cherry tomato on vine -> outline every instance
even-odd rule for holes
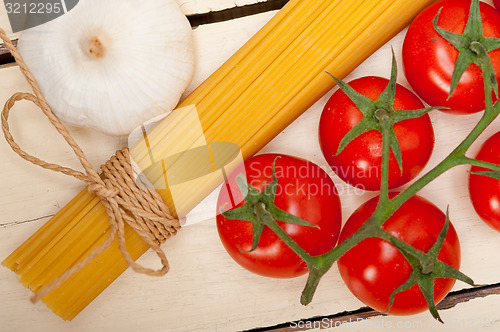
[[[352,293],[365,304],[378,311],[385,312],[388,307],[391,294],[409,278],[412,268],[405,258],[394,246],[379,238],[369,238],[361,242],[338,260],[338,266],[342,278]],[[446,217],[442,211],[425,199],[419,196],[413,196],[383,224],[383,228],[394,236],[407,243],[419,250],[426,252],[434,245],[445,223]],[[413,287],[395,295],[395,299],[388,313],[398,315],[408,315],[426,311],[429,307],[419,287],[415,284]],[[353,233],[369,218],[376,208],[378,196],[361,205],[349,218],[342,231],[339,240],[339,244]],[[460,264],[460,245],[456,232],[450,222],[449,228],[438,256],[439,260],[458,269]],[[442,300],[454,286],[455,279],[441,279],[435,279],[434,294],[434,299],[436,303]]]
[[[462,34],[467,23],[471,0],[444,0],[436,3],[423,10],[412,22],[407,32],[403,45],[403,62],[406,78],[416,93],[431,106],[442,106],[450,108],[441,111],[460,114],[467,114],[484,110],[485,106],[484,84],[480,68],[475,64],[471,64],[462,75],[455,90],[449,99],[452,75],[459,52],[451,43],[446,40],[434,29],[433,20],[441,8],[437,25],[446,31],[458,34]],[[483,36],[500,38],[500,14],[490,5],[480,2],[481,19],[483,27]],[[492,66],[498,81],[500,77],[500,49],[488,53],[491,59]]]
[[[347,133],[361,121],[363,115],[346,94],[339,89],[334,93],[325,106],[319,123],[319,139],[323,155],[335,173],[343,180],[353,186],[368,190],[379,190],[381,178],[382,148],[382,134],[374,129],[364,133],[353,140],[337,155],[337,150],[341,141]],[[389,188],[395,188],[401,186],[416,177],[425,166],[430,158],[434,145],[434,132],[429,116],[426,114],[419,118],[406,120],[394,124],[394,128],[401,152],[402,158],[403,172],[402,173],[392,152],[389,161]],[[349,86],[361,94],[375,101],[390,81],[384,78],[369,76],[350,81]],[[393,108],[399,110],[409,110],[420,109],[424,106],[417,96],[404,87],[397,84]]]
[[[500,180],[485,175],[471,174],[469,180],[469,188],[471,200],[476,211],[483,221],[496,230],[500,232]],[[493,163],[500,164],[500,131],[487,140],[482,146],[476,158],[476,159]],[[471,172],[487,171],[489,170],[477,167],[472,167]]]
[[[312,255],[319,255],[327,252],[335,246],[340,232],[341,222],[341,207],[337,191],[333,182],[326,172],[314,163],[293,156],[272,154],[261,154],[248,159],[244,164],[248,184],[261,193],[273,180],[273,163],[276,158],[275,174],[277,181],[276,193],[274,202],[276,207],[308,222],[320,228],[312,227],[278,221],[278,225],[307,252]],[[222,214],[217,214],[217,227],[220,238],[226,250],[235,261],[247,270],[260,275],[279,278],[291,278],[299,276],[308,271],[305,262],[276,235],[268,226],[263,229],[256,249],[252,251],[253,229],[252,222],[244,220],[236,220],[228,219]],[[237,170],[231,174],[219,194],[217,205],[217,209],[232,210],[232,202],[240,202],[244,198],[239,190],[227,189],[236,187],[236,178],[241,171]],[[243,205],[239,203],[236,207]]]

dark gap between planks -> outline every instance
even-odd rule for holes
[[[14,62],[14,58],[12,57],[10,53],[7,49],[4,44],[0,44],[0,66],[3,65],[7,64],[12,63]],[[13,42],[14,46],[17,46],[17,40],[16,38]]]
[[[290,0],[268,0],[263,2],[235,7],[218,11],[214,11],[206,13],[190,15],[188,19],[192,27],[196,28],[197,26],[221,22],[243,17],[280,9]],[[14,63],[14,59],[10,54],[3,44],[0,44],[0,66]],[[12,41],[17,45],[17,39]]]
[[[450,309],[461,303],[464,303],[477,298],[483,298],[490,295],[500,295],[500,283],[495,284],[487,285],[474,288],[470,288],[452,292],[437,305],[438,310],[445,310]],[[376,311],[368,307],[364,307],[353,311],[348,311],[326,316],[315,317],[295,320],[294,322],[311,322],[314,326],[314,321],[318,326],[322,327],[322,322],[327,321],[329,328],[336,326],[335,323],[340,324],[339,329],[345,329],[343,322],[355,322],[359,319],[368,319],[372,317],[382,316],[386,316],[388,315]],[[292,327],[292,322],[290,322],[289,322],[267,327],[263,327],[247,330],[244,332],[263,332],[267,331],[278,332],[293,332],[309,330],[308,328],[304,328]],[[429,313],[430,320],[432,318]]]
[[[196,27],[200,25],[215,23],[234,19],[266,12],[280,9],[290,0],[266,0],[268,1],[247,5],[239,6],[232,8],[207,13],[199,14],[188,16],[188,20],[190,21],[192,27]]]

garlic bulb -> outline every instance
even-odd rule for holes
[[[74,125],[93,128],[111,135],[126,135],[142,123],[156,116],[174,109],[191,80],[194,70],[194,59],[191,27],[175,0],[81,0],[74,9],[54,20],[23,32],[19,40],[18,48],[53,111],[61,120]]]

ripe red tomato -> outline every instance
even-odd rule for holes
[[[496,230],[500,232],[500,180],[481,175],[471,174],[469,180],[469,188],[471,200],[476,211],[483,221]],[[500,131],[486,141],[481,148],[476,158],[476,159],[493,163],[500,164]],[[477,167],[472,167],[470,172],[486,171],[488,170]]]
[[[397,249],[387,242],[378,238],[370,238],[361,242],[338,260],[338,266],[342,278],[352,293],[365,304],[376,310],[383,312],[387,311],[391,293],[409,279],[412,270],[411,266]],[[445,214],[430,202],[419,196],[414,196],[409,200],[390,218],[384,223],[383,228],[391,234],[418,249],[427,252],[434,244],[445,223]],[[389,313],[397,315],[407,315],[422,312],[428,309],[427,303],[418,286],[414,284],[412,288],[397,294]],[[374,211],[379,197],[375,197],[364,204],[351,215],[343,229],[339,239],[339,244],[357,230],[369,217]],[[458,269],[460,264],[460,244],[456,233],[451,223],[449,229],[437,259]],[[434,298],[436,303],[442,300],[448,293],[455,283],[455,279],[435,279]]]
[[[381,179],[382,149],[382,135],[376,130],[369,131],[359,136],[349,143],[340,154],[336,155],[339,144],[344,136],[362,119],[363,115],[346,94],[339,89],[335,92],[326,105],[321,116],[319,127],[319,140],[323,154],[335,173],[342,179],[351,185],[367,190],[379,190]],[[403,164],[403,171],[402,175],[395,158],[391,152],[389,163],[389,188],[395,188],[401,186],[415,177],[424,167],[430,158],[434,144],[434,134],[431,122],[428,114],[420,118],[402,121],[394,125],[395,132],[401,149]],[[352,81],[348,84],[356,91],[373,100],[377,99],[387,85],[388,79],[377,77],[363,77]],[[393,108],[399,110],[424,108],[422,102],[409,90],[398,84]]]
[[[312,255],[319,255],[327,252],[335,246],[340,232],[341,220],[341,213],[340,202],[337,191],[333,182],[323,169],[315,164],[306,160],[286,155],[262,154],[253,157],[244,162],[248,183],[260,192],[273,180],[272,173],[272,164],[276,157],[281,156],[276,161],[276,175],[278,182],[275,200],[275,206],[320,228],[315,228],[288,223],[278,222],[281,228],[305,250]],[[263,276],[282,278],[292,278],[306,273],[308,269],[303,260],[294,252],[266,226],[263,231],[258,246],[254,251],[248,252],[252,246],[252,223],[248,221],[228,220],[221,213],[217,217],[217,226],[220,238],[226,250],[235,261],[247,270]],[[221,207],[226,210],[231,209],[231,201],[240,202],[243,198],[239,190],[232,190],[232,199],[229,194],[228,186],[224,185],[218,197],[217,208]],[[241,172],[237,170],[230,175],[227,182],[231,187],[235,189],[235,177]]]
[[[460,114],[472,113],[484,110],[485,106],[484,84],[480,68],[474,64],[470,65],[461,78],[457,87],[449,99],[451,80],[458,54],[458,50],[436,32],[433,26],[433,19],[442,7],[438,22],[438,26],[449,32],[462,34],[468,19],[470,0],[443,0],[428,7],[418,15],[410,25],[403,44],[403,64],[406,77],[411,86],[420,97],[431,106],[443,106],[451,108],[443,111]],[[500,37],[500,14],[491,6],[481,2],[480,7],[481,17],[483,25],[484,35],[488,37]],[[489,53],[497,79],[500,80],[500,50],[496,50]]]

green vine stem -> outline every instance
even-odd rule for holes
[[[276,222],[272,215],[268,210],[265,203],[261,202],[257,202],[254,206],[254,212],[257,217],[257,220],[263,224],[263,225],[268,227],[281,238],[285,238],[289,236]],[[307,263],[312,261],[312,256],[307,253],[301,246],[292,239],[290,237],[286,244],[300,257]]]
[[[466,157],[465,157],[463,162],[464,164],[468,164],[472,166],[475,166],[484,168],[499,172],[500,172],[500,165],[484,161],[473,159]]]
[[[375,210],[380,210],[384,209],[384,206],[390,205],[389,192],[389,169],[390,143],[390,137],[391,133],[390,130],[392,127],[392,123],[390,115],[386,110],[382,109],[378,109],[374,114],[376,119],[381,123],[382,127],[382,162],[381,181],[380,198],[378,204],[378,208]],[[383,223],[384,219],[380,218],[380,220],[376,214],[374,217],[378,224]]]
[[[441,162],[434,168],[420,178],[404,191],[393,199],[391,209],[388,213],[392,214],[405,202],[429,183],[434,180],[442,174],[452,168],[461,165],[472,165],[479,166],[496,170],[500,170],[500,166],[495,164],[488,163],[470,158],[465,155],[471,146],[484,131],[498,116],[500,112],[500,103],[498,103],[494,106],[489,106],[489,104],[480,120],[469,134],[459,146],[455,149]],[[490,91],[490,99],[491,97],[491,87],[488,80],[485,80],[485,90]]]

